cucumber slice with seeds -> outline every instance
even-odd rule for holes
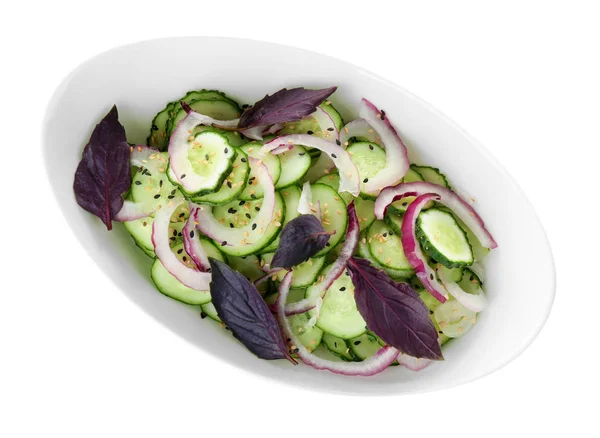
[[[309,318],[306,313],[288,317],[290,324],[292,330],[302,345],[310,352],[314,351],[321,343],[323,335],[323,330],[315,326],[309,325]]]
[[[251,255],[242,257],[228,256],[228,264],[233,270],[237,271],[241,274],[251,282],[253,282],[264,275],[264,273],[260,268],[260,261],[258,257],[254,255]]]
[[[224,136],[214,131],[204,131],[195,135],[192,141],[189,142],[187,157],[181,159],[187,159],[191,166],[194,176],[194,191],[190,192],[183,189],[179,183],[178,179],[174,178],[170,166],[167,175],[172,183],[178,186],[181,192],[188,196],[196,198],[217,191],[231,172],[233,168],[233,162],[237,155],[237,148],[232,147]],[[186,175],[182,177],[187,177],[189,182],[190,176]]]
[[[332,353],[341,359],[345,361],[355,361],[356,359],[348,345],[346,340],[335,336],[325,332],[324,331],[322,339],[322,344]]]
[[[331,235],[328,242],[324,248],[315,255],[315,257],[324,256],[340,242],[345,236],[348,219],[346,205],[337,192],[327,185],[321,184],[313,184],[311,187],[313,204],[320,203],[322,214],[322,224],[324,229],[329,232],[335,231],[335,234]]]
[[[292,278],[291,287],[296,288],[300,288],[309,286],[314,283],[322,269],[326,261],[325,257],[318,257],[316,258],[312,258],[292,268],[293,273]],[[261,258],[265,263],[265,267],[269,267],[270,264],[274,256],[274,252],[269,254],[262,254]],[[282,270],[277,275],[277,280],[281,282],[288,271]]]
[[[247,241],[245,245],[228,245],[220,247],[221,251],[227,255],[240,256],[246,256],[252,254],[256,254],[271,243],[278,235],[281,229],[280,222],[285,215],[285,205],[282,197],[279,192],[275,192],[275,215],[273,221],[269,224],[257,224],[247,237]],[[237,200],[220,206],[213,207],[212,212],[214,217],[225,226],[229,225],[231,229],[244,227],[252,223],[252,219],[256,216],[262,204],[262,200],[246,201],[239,201]]]
[[[378,174],[386,165],[386,153],[379,145],[369,142],[357,142],[347,147],[347,150],[350,155],[353,162],[357,166],[361,181],[361,197],[368,199],[375,199],[372,195],[367,194],[364,190],[365,183],[371,178]]]
[[[473,326],[476,322],[477,314],[474,312],[466,308],[455,299],[452,299],[438,305],[434,312],[434,317],[442,333],[449,338],[457,338],[467,333]]]
[[[315,184],[324,184],[329,186],[335,190],[344,201],[347,205],[353,200],[357,200],[351,194],[347,192],[343,192],[339,193],[339,183],[340,179],[338,173],[331,173],[321,177],[315,181]]]
[[[202,196],[189,198],[195,203],[215,206],[224,204],[236,199],[245,188],[249,175],[249,166],[247,156],[242,150],[236,149],[237,155],[233,163],[232,170],[219,189],[215,192]]]
[[[309,170],[311,163],[311,159],[304,147],[297,145],[290,150],[277,155],[280,160],[281,170],[279,178],[275,187],[277,189],[285,188],[300,181]]]
[[[187,103],[195,112],[209,116],[217,120],[229,120],[239,118],[241,111],[237,105],[231,101],[202,99],[193,101]],[[179,105],[179,107],[172,118],[168,120],[166,126],[167,134],[170,136],[177,125],[186,115],[185,110]]]
[[[276,188],[281,174],[281,165],[280,158],[276,155],[268,153],[267,154],[260,152],[263,144],[258,142],[252,142],[240,147],[248,156],[261,160],[266,166]],[[250,171],[246,188],[241,193],[238,197],[242,200],[249,200],[260,199],[264,197],[263,189],[258,185],[258,181]]]
[[[151,268],[151,277],[158,290],[165,295],[183,303],[193,305],[200,305],[208,303],[211,299],[209,291],[197,291],[186,286],[181,283],[165,269],[161,262],[156,258]],[[208,256],[223,262],[225,261],[224,257],[213,243],[208,239],[202,237],[201,242],[202,247],[206,252]],[[195,266],[183,248],[183,243],[180,242],[171,248],[180,260],[190,268]]]
[[[435,208],[421,212],[417,219],[416,226],[416,235],[419,240],[424,251],[434,260],[449,268],[461,267],[473,264],[474,261],[472,249],[465,232],[457,223],[453,215],[445,211]]]
[[[411,169],[419,173],[422,177],[424,181],[429,182],[440,185],[447,188],[450,188],[448,181],[444,174],[441,173],[439,169],[433,167],[427,166],[419,166],[412,164]]]
[[[385,267],[397,270],[412,271],[412,268],[407,259],[404,253],[400,236],[396,233],[383,221],[376,220],[367,231],[367,239],[370,253],[377,262]]]
[[[345,339],[350,339],[359,336],[366,331],[366,325],[364,320],[357,309],[354,297],[354,286],[346,270],[343,272],[327,291],[319,312],[316,325],[324,331],[338,337]],[[306,293],[307,298],[319,293],[316,287],[312,286],[307,288]],[[325,275],[331,267],[331,265],[323,270],[321,275]],[[316,314],[316,310],[312,309],[308,313],[311,317]]]
[[[355,338],[349,340],[348,344],[354,356],[361,360],[364,360],[374,355],[381,347],[385,345],[378,337],[371,333],[367,332]]]

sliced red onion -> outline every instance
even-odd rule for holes
[[[360,228],[353,201],[347,206],[348,218],[348,227],[345,241],[338,257],[322,281],[313,286],[318,288],[319,293],[316,293],[309,298],[305,298],[294,303],[287,304],[285,307],[285,312],[288,316],[306,312],[311,309],[315,308],[318,299],[324,297],[328,289],[333,283],[345,270],[347,261],[351,258],[354,253],[359,240]]]
[[[377,134],[373,128],[363,119],[357,119],[346,124],[344,128],[340,132],[340,140],[342,147],[346,148],[350,139],[354,137],[359,137],[366,138],[370,142],[379,144],[381,143],[381,139]],[[385,147],[385,144],[380,146]]]
[[[450,275],[443,269],[437,269],[437,273],[440,280],[448,292],[461,304],[466,308],[474,312],[480,312],[487,306],[487,297],[481,288],[479,288],[476,294],[466,293],[457,283],[453,281]]]
[[[323,139],[306,134],[293,134],[279,137],[278,137],[265,144],[262,149],[265,152],[270,152],[274,154],[279,154],[291,149],[295,145],[302,145],[320,150],[330,156],[339,170],[340,177],[339,192],[350,192],[355,197],[359,195],[360,191],[360,184],[359,173],[348,152],[336,144]]]
[[[213,216],[211,207],[205,206],[193,205],[197,208],[196,217],[196,226],[201,232],[221,245],[234,246],[241,246],[252,243],[249,239],[259,231],[252,230],[252,224],[255,223],[266,228],[273,221],[275,206],[275,191],[273,181],[266,166],[258,160],[249,156],[249,162],[252,174],[257,178],[258,184],[262,187],[264,194],[261,207],[258,213],[248,225],[238,228],[231,228],[222,224]]]
[[[366,192],[374,195],[378,194],[383,188],[397,184],[404,176],[408,170],[410,165],[407,149],[395,129],[391,124],[386,116],[382,113],[369,101],[363,98],[361,102],[361,107],[359,113],[360,117],[375,130],[377,134],[381,139],[380,144],[386,148],[386,165],[374,176],[370,178],[363,188]]]
[[[155,210],[147,205],[140,203],[133,202],[128,200],[125,200],[122,207],[116,215],[112,219],[116,221],[121,222],[131,221],[147,217],[154,213]]]
[[[335,142],[338,140],[339,134],[335,123],[329,114],[321,108],[319,106],[315,112],[311,114],[318,124],[323,138],[328,141]],[[315,163],[310,168],[304,178],[309,181],[314,181],[323,176],[325,173],[330,171],[335,168],[335,164],[327,154],[321,154]]]
[[[169,233],[170,219],[174,211],[185,201],[182,199],[174,199],[167,204],[162,206],[157,212],[154,219],[152,231],[152,241],[156,255],[168,272],[183,284],[188,287],[198,291],[210,291],[210,286],[211,274],[195,270],[188,267],[181,262],[172,251],[170,247],[170,235]]]
[[[399,351],[389,346],[385,346],[381,348],[371,357],[361,362],[336,362],[321,358],[309,352],[295,335],[286,316],[286,302],[292,279],[292,273],[288,272],[281,283],[279,288],[279,292],[275,307],[278,321],[284,333],[284,338],[290,339],[289,343],[297,349],[297,353],[300,358],[306,365],[319,370],[327,370],[337,374],[353,376],[371,376],[379,373],[383,371],[396,360]]]
[[[416,220],[423,207],[431,200],[439,200],[440,198],[437,194],[428,193],[419,196],[413,201],[409,205],[404,215],[401,230],[401,239],[403,248],[407,259],[415,271],[416,275],[423,285],[434,298],[443,303],[447,300],[446,290],[436,279],[435,271],[429,266],[422,251],[416,236]]]
[[[279,123],[273,125],[263,132],[264,135],[271,135],[275,134],[283,129],[285,125],[283,123]]]
[[[259,125],[254,127],[246,129],[241,131],[242,134],[249,138],[254,140],[261,141],[263,140],[263,132],[269,127],[265,125]]]
[[[394,201],[404,196],[416,196],[428,193],[433,193],[438,196],[440,201],[454,212],[465,224],[473,233],[484,247],[491,249],[496,248],[497,244],[489,231],[485,228],[485,224],[481,218],[470,205],[459,196],[451,190],[436,184],[420,181],[417,182],[401,183],[393,187],[389,187],[383,190],[377,198],[374,209],[375,216],[379,219],[383,219],[387,208]]]
[[[182,104],[187,113],[186,117],[181,120],[177,125],[170,138],[168,147],[169,163],[172,173],[184,190],[193,193],[197,191],[197,187],[202,183],[201,177],[196,174],[188,157],[188,151],[191,145],[189,139],[194,129],[199,125],[217,125],[225,127],[237,127],[238,119],[225,121],[221,120],[216,120],[212,118],[194,111],[186,104]]]
[[[192,207],[189,217],[182,231],[184,247],[185,251],[196,265],[200,271],[207,272],[210,268],[208,257],[201,244],[199,234],[195,231],[197,218],[196,216],[197,208]]]
[[[400,353],[397,358],[397,360],[400,364],[405,366],[407,368],[412,371],[419,371],[429,366],[432,362],[431,360],[424,358],[416,358],[412,356],[407,355],[403,353]]]

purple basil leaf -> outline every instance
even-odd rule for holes
[[[238,128],[244,129],[260,125],[269,125],[300,120],[315,111],[317,107],[335,91],[338,87],[331,87],[326,89],[316,90],[311,90],[300,87],[288,90],[284,88],[278,91],[271,96],[267,95],[252,106],[244,111],[239,119]]]
[[[410,285],[393,281],[386,273],[375,268],[366,260],[353,257],[349,260],[347,267],[355,288],[354,295],[359,312],[367,323],[367,327],[388,344],[408,355],[418,358],[424,358],[436,360],[443,359],[436,329],[429,315],[429,311],[419,296]]]
[[[279,244],[271,263],[271,268],[280,267],[288,269],[305,261],[323,249],[329,240],[331,234],[324,229],[320,221],[314,215],[300,215],[286,224],[281,232]]]
[[[76,170],[73,187],[77,203],[87,211],[99,217],[110,231],[112,227],[112,219],[122,207],[124,202],[123,196],[129,189],[131,185],[130,160],[130,148],[126,140],[124,127],[118,122],[118,112],[115,105],[95,128],[83,152],[81,160]]]
[[[254,285],[238,272],[233,270],[226,264],[209,257],[212,275],[210,286],[212,302],[216,309],[219,317],[232,332],[235,337],[239,340],[253,353],[260,358],[271,360],[285,358],[296,364],[295,360],[291,358],[282,336],[278,323]]]

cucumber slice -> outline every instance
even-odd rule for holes
[[[400,236],[401,236],[401,230],[403,218],[403,213],[398,214],[390,214],[389,212],[385,215],[384,220],[389,227],[390,227],[392,231]]]
[[[166,125],[172,111],[175,106],[175,102],[171,102],[162,110],[156,114],[151,123],[150,133],[146,142],[147,145],[162,150],[168,145],[168,136],[166,130]]]
[[[169,297],[186,304],[195,305],[201,305],[210,302],[211,299],[209,291],[198,291],[190,288],[182,284],[166,270],[158,258],[156,258],[151,268],[151,278],[159,291]],[[201,244],[208,256],[224,262],[226,261],[219,250],[209,239],[201,238]],[[172,247],[173,251],[182,262],[192,269],[195,266],[189,255],[185,252],[182,241]]]
[[[264,275],[264,273],[260,267],[260,261],[258,257],[254,255],[251,255],[242,257],[228,256],[228,263],[231,268],[236,271],[240,273],[251,282],[253,282]]]
[[[349,340],[348,344],[353,354],[360,360],[364,360],[374,355],[381,347],[385,345],[380,339],[371,333],[367,332],[355,338]]]
[[[469,268],[465,268],[465,269],[461,271],[461,275],[460,279],[456,279],[456,275],[453,275],[453,280],[458,283],[461,288],[466,292],[472,294],[477,294],[482,286],[482,283],[479,277]],[[457,269],[452,270],[457,272]]]
[[[279,135],[296,134],[307,134],[321,136],[321,128],[313,116],[310,115],[299,121],[285,123],[284,128],[280,131]],[[330,104],[322,103],[320,106],[332,119],[338,131],[342,129],[344,123],[340,113],[336,110],[334,106]]]
[[[358,311],[354,297],[354,286],[348,274],[346,270],[332,285],[327,291],[320,310],[316,325],[324,331],[338,337],[345,339],[350,339],[359,336],[366,331],[366,323]],[[313,286],[307,288],[306,293],[307,298],[319,293],[318,289]],[[314,309],[307,312],[311,317],[316,314],[316,310]],[[331,265],[324,269],[321,275],[325,275],[331,267]]]
[[[189,106],[196,112],[205,115],[209,116],[217,120],[229,120],[239,118],[241,112],[238,105],[229,100],[216,100],[200,99],[194,101],[188,102]],[[177,125],[186,115],[185,111],[179,104],[174,116],[168,120],[166,126],[167,134],[170,136]]]
[[[188,143],[188,149],[187,158],[181,158],[188,160],[194,177],[193,192],[184,190],[179,183],[178,178],[173,178],[172,172],[166,173],[171,182],[179,187],[180,191],[189,196],[194,198],[217,191],[231,172],[233,167],[233,162],[237,155],[237,148],[232,147],[224,136],[214,131],[204,131],[195,135],[192,140]],[[178,175],[181,177],[190,179],[191,175]],[[184,163],[179,163],[180,166]]]
[[[356,359],[348,345],[346,340],[335,336],[325,332],[324,331],[322,339],[322,344],[332,353],[336,356],[345,361],[355,361]]]
[[[258,142],[253,142],[240,147],[248,156],[261,160],[266,166],[276,188],[281,172],[281,163],[278,155],[274,155],[269,153],[265,154],[261,152],[263,144]],[[264,197],[263,189],[258,185],[258,181],[250,171],[248,182],[246,187],[238,197],[243,200],[249,200],[260,199]]]
[[[397,214],[401,215],[405,212],[409,204],[416,198],[413,196],[408,196],[392,203],[388,208],[388,213],[393,214]],[[409,182],[424,181],[423,177],[415,170],[411,167],[409,168],[402,181],[405,182]]]
[[[332,174],[325,175],[316,180],[315,183],[328,185],[334,189],[344,201],[347,206],[351,201],[356,199],[350,193],[346,192],[339,193],[339,183],[340,179],[338,173],[330,173]]]
[[[314,351],[320,344],[323,336],[323,331],[319,328],[315,326],[311,326],[309,323],[309,318],[306,313],[288,317],[292,331],[297,337],[301,344],[310,352]]]
[[[161,205],[178,196],[182,196],[177,186],[173,185],[168,178],[167,174],[168,162],[168,153],[151,154],[151,158],[145,165],[145,167],[137,171],[133,177],[130,192],[130,197],[134,202],[142,204],[150,209],[157,209]]]
[[[347,150],[358,169],[361,180],[361,197],[365,197],[367,199],[375,199],[372,195],[367,194],[364,189],[365,183],[371,178],[378,174],[386,165],[386,152],[377,144],[369,142],[357,142],[347,147]]]
[[[248,243],[244,245],[226,246],[221,246],[221,251],[228,255],[239,256],[246,256],[252,254],[256,254],[272,242],[278,235],[282,226],[278,221],[282,220],[285,214],[285,205],[282,197],[279,192],[275,192],[275,219],[269,224],[256,224],[255,230],[250,232],[247,239]],[[253,223],[252,219],[257,215],[263,200],[245,201],[239,201],[237,200],[220,206],[213,207],[212,212],[214,217],[221,223],[232,228],[241,228]]]
[[[355,207],[357,216],[359,220],[359,226],[361,231],[365,230],[375,221],[374,206],[374,201],[369,199],[364,199],[360,197],[355,199]]]
[[[216,206],[217,205],[222,205],[236,199],[245,188],[249,175],[249,166],[247,156],[241,149],[236,149],[237,155],[233,163],[232,171],[226,178],[220,188],[216,192],[197,197],[192,197],[191,200],[196,203]]]
[[[292,273],[293,271],[291,286],[293,288],[300,288],[309,286],[315,282],[325,263],[326,259],[325,257],[318,257],[316,258],[312,258],[292,268]],[[265,262],[265,267],[269,267],[270,264],[274,256],[273,252],[268,254],[262,254],[261,259]],[[277,280],[281,282],[288,271],[282,270],[277,275]]]
[[[395,280],[402,281],[406,280],[410,278],[414,275],[414,271],[401,269],[400,270],[396,269],[388,268],[382,265],[372,256],[370,252],[368,243],[366,233],[361,236],[361,238],[358,243],[356,255],[361,258],[367,259],[375,268],[385,271],[388,275],[390,277]]]
[[[476,322],[476,313],[466,308],[455,299],[451,299],[441,304],[434,310],[434,317],[442,333],[450,338],[457,338],[467,333],[473,326]]]
[[[281,169],[279,178],[275,187],[277,189],[285,188],[300,181],[308,171],[311,164],[311,159],[304,147],[297,145],[290,150],[277,155],[280,160]]]
[[[470,265],[474,262],[473,252],[468,240],[465,232],[457,223],[453,215],[445,211],[435,208],[421,212],[417,219],[416,228],[416,234],[424,251],[436,261],[449,268],[460,267]]]
[[[447,188],[450,188],[447,178],[436,168],[428,166],[418,166],[413,164],[409,167],[416,172],[421,175],[424,181],[429,182],[440,185]]]
[[[202,132],[207,131],[211,131],[216,132],[222,135],[226,138],[230,145],[235,147],[239,147],[244,145],[248,143],[248,140],[236,131],[227,131],[209,126],[200,125],[194,128],[192,135]]]
[[[377,262],[387,268],[405,271],[412,271],[412,268],[407,259],[404,253],[400,236],[396,233],[383,221],[376,220],[367,231],[367,239],[371,255]]]
[[[301,194],[301,189],[297,186],[293,185],[284,189],[279,192],[283,198],[285,206],[285,213],[284,220],[282,223],[282,228],[291,220],[299,216],[297,209]],[[278,247],[280,239],[279,234],[276,239],[272,242],[268,246],[261,250],[261,253],[274,253]]]
[[[335,231],[335,234],[331,235],[329,240],[325,247],[314,256],[317,257],[324,256],[340,242],[345,236],[348,219],[347,214],[346,205],[337,192],[328,185],[320,184],[313,184],[311,187],[313,203],[320,202],[322,214],[322,225],[327,232]]]
[[[215,308],[213,303],[211,301],[210,303],[206,303],[201,306],[202,312],[201,316],[204,318],[204,314],[215,321],[220,323],[221,321]]]
[[[420,291],[415,288],[419,293],[420,297],[425,304],[429,310],[431,319],[435,327],[438,332],[438,340],[442,346],[451,338],[444,334],[440,328],[434,314],[436,309],[438,308],[441,303],[428,292],[424,288],[418,280],[414,276],[414,279],[418,282],[420,287]]]

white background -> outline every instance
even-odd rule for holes
[[[598,354],[598,260],[600,223],[597,214],[600,111],[599,16],[592,1],[361,1],[222,1],[68,2],[55,0],[2,6],[0,92],[3,127],[1,146],[5,162],[0,177],[4,191],[1,220],[0,343],[0,437],[231,436],[258,432],[263,436],[376,436],[380,434],[403,436],[545,436],[553,432],[585,437],[597,434]],[[357,63],[403,86],[442,110],[488,147],[519,182],[539,214],[553,248],[557,269],[557,296],[551,316],[538,338],[519,358],[492,375],[460,387],[428,394],[382,398],[365,398],[319,394],[280,385],[240,371],[187,344],[139,310],[92,264],[66,225],[47,186],[40,151],[40,129],[44,106],[62,78],[85,59],[118,45],[155,37],[192,34],[248,37],[299,46]]]

